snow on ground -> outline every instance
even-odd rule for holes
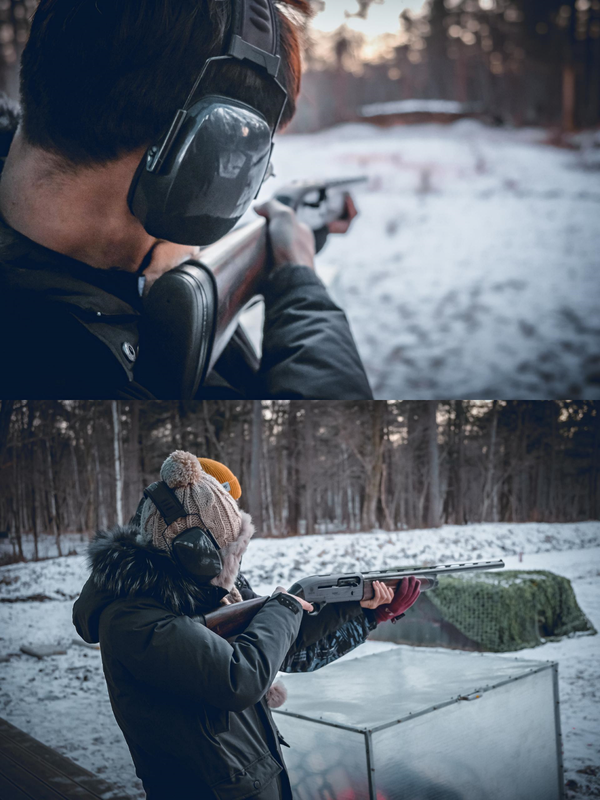
[[[144,797],[121,734],[114,721],[105,688],[99,651],[74,644],[75,632],[71,623],[72,601],[88,575],[84,555],[0,567],[0,599],[17,601],[0,603],[0,656],[9,656],[8,661],[0,663],[0,715],[130,793],[133,799]],[[280,540],[260,539],[252,542],[244,561],[244,569],[256,591],[269,592],[280,582],[287,586],[300,575],[335,570],[382,567],[402,563],[417,563],[503,557],[508,568],[549,569],[571,579],[578,601],[596,628],[600,630],[600,521],[574,524],[483,524],[464,527],[448,526],[435,530],[328,535]],[[562,724],[567,779],[576,781],[582,794],[600,792],[598,780],[576,771],[588,767],[600,767],[600,637],[580,635],[507,656],[559,661]],[[19,653],[22,644],[58,643],[68,654],[37,660]],[[346,658],[365,656],[397,645],[369,641]],[[17,600],[37,593],[57,599],[45,602]]]
[[[590,141],[582,153],[545,145],[545,131],[489,128],[475,121],[465,120],[447,126],[423,125],[380,129],[368,124],[350,124],[312,135],[280,137],[273,156],[277,179],[266,183],[260,199],[266,199],[282,184],[296,178],[368,175],[369,183],[355,192],[361,214],[349,236],[333,237],[317,263],[317,271],[346,310],[377,398],[495,398],[600,397],[600,328],[597,317],[600,192],[597,145]],[[247,323],[257,337],[261,315],[253,310]]]

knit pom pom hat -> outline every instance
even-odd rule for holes
[[[178,534],[191,527],[200,527],[209,530],[223,551],[222,556],[225,560],[229,550],[237,551],[241,548],[234,546],[240,536],[242,528],[243,513],[230,493],[216,478],[204,471],[198,458],[192,454],[184,451],[175,451],[166,459],[161,468],[160,477],[174,492],[189,515],[181,518],[167,527],[163,518],[154,504],[150,499],[146,499],[141,509],[140,524],[141,529],[156,548],[169,551],[172,541]],[[230,600],[237,601],[242,600],[236,587],[225,586],[230,590]],[[220,586],[218,578],[210,582]]]

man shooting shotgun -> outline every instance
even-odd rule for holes
[[[231,232],[253,201],[268,173],[275,134],[292,119],[300,85],[300,36],[311,9],[307,0],[40,0],[22,58],[20,111],[6,104],[0,117],[4,162],[0,187],[0,336],[14,344],[0,353],[1,391],[3,397],[153,397],[182,399],[220,397],[371,398],[370,388],[345,317],[314,273],[315,234],[294,215],[294,191],[257,208],[265,221]],[[356,212],[346,186],[325,182],[316,186],[322,206],[327,197],[340,200],[337,213],[312,221],[318,232],[345,232]],[[236,323],[241,308],[258,292],[266,299],[263,353],[260,363]]]

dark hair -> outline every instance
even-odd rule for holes
[[[151,144],[166,130],[176,110],[183,104],[206,58],[222,53],[224,39],[229,29],[231,6],[230,0],[41,0],[32,22],[30,37],[21,59],[21,92],[23,131],[27,142],[51,152],[73,166],[101,164]],[[300,86],[301,60],[299,35],[303,24],[310,14],[310,0],[277,0],[282,60],[279,77],[289,95],[281,125],[291,120]],[[235,86],[235,97],[253,103],[274,125],[277,103],[269,81],[239,63],[231,63],[219,71],[218,90],[225,92]]]

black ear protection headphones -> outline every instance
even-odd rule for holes
[[[208,583],[221,572],[223,566],[219,546],[211,532],[207,529],[193,527],[184,531],[172,540],[170,547],[171,555],[181,568],[192,575],[198,581],[202,583]],[[149,498],[154,504],[161,515],[167,527],[180,518],[188,516],[187,512],[173,490],[163,481],[158,481],[147,487],[144,491],[144,498]],[[144,499],[142,499],[135,516],[134,520],[138,522],[141,514],[141,509]]]
[[[182,109],[178,110],[167,132],[161,140],[148,149],[137,170],[130,188],[128,200],[130,209],[151,236],[176,243],[201,246],[213,243],[233,228],[258,193],[267,174],[273,146],[273,138],[287,101],[287,92],[277,78],[280,64],[277,16],[274,0],[232,0],[232,21],[228,45],[222,55],[207,59]],[[207,73],[233,60],[241,62],[248,68],[268,76],[271,90],[280,94],[281,102],[276,124],[272,129],[261,112],[247,103],[219,94],[201,94],[202,84]],[[199,90],[201,97],[192,103]]]

